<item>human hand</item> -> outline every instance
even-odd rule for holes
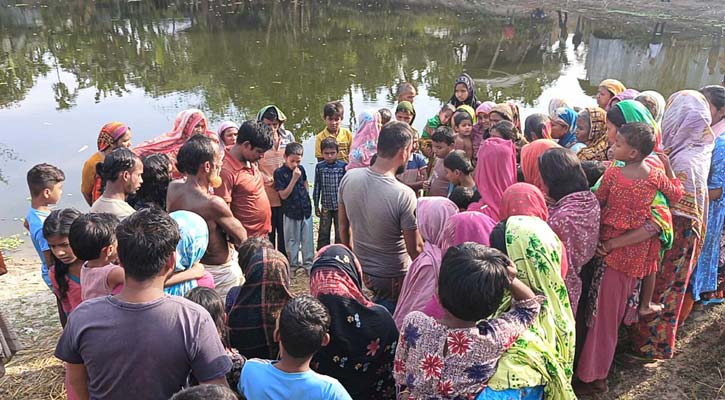
[[[431,183],[431,182],[427,180],[423,182],[423,189],[424,191],[428,191],[430,189]]]
[[[297,180],[298,179],[301,177],[302,173],[301,169],[298,167],[296,167],[293,171],[293,179]]]
[[[605,241],[607,242],[599,242],[597,246],[596,254],[601,257],[608,255],[610,251],[611,253],[612,247],[610,241]]]
[[[666,175],[671,178],[675,178],[674,170],[673,172],[669,156],[664,152],[658,152],[656,153],[658,157],[663,164],[665,171]]]
[[[513,282],[517,277],[518,271],[516,265],[512,262],[506,267],[507,273],[507,275],[509,279],[509,284],[513,283]]]

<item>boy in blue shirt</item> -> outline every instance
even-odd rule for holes
[[[345,389],[336,379],[316,373],[310,369],[310,362],[313,356],[322,346],[326,346],[330,340],[329,332],[330,316],[324,305],[312,296],[305,295],[291,299],[281,311],[274,334],[274,339],[279,342],[280,352],[280,360],[276,361],[271,360],[251,359],[246,362],[242,370],[238,390],[244,398],[252,400],[301,399],[312,400],[352,400]]]
[[[338,218],[338,193],[341,180],[345,173],[346,163],[338,160],[338,154],[339,148],[335,138],[325,138],[321,144],[321,149],[323,160],[316,165],[315,172],[315,182],[313,190],[313,201],[316,215],[320,218],[317,246],[318,251],[323,247],[330,244],[330,233],[332,224],[334,223],[335,231],[335,243],[341,243]]]
[[[36,165],[29,170],[27,174],[27,182],[31,196],[31,206],[25,218],[26,222],[26,227],[29,231],[32,242],[41,261],[41,276],[46,285],[52,290],[52,285],[48,273],[48,266],[53,264],[53,260],[49,245],[43,235],[42,230],[44,222],[50,213],[50,206],[58,203],[62,195],[62,188],[65,177],[63,172],[58,168],[52,165],[43,163]]]
[[[281,197],[285,244],[290,265],[294,271],[302,266],[308,273],[311,268],[314,255],[312,209],[308,188],[307,176],[304,168],[301,164],[303,153],[303,146],[298,143],[289,143],[285,149],[285,163],[274,172],[274,187]],[[299,251],[302,251],[302,264],[299,263]]]

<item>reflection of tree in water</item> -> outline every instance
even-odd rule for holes
[[[6,184],[8,183],[7,179],[4,174],[2,166],[4,164],[8,161],[22,161],[18,157],[14,150],[13,150],[6,145],[0,142],[0,183]]]

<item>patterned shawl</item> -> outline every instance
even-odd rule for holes
[[[548,107],[548,114],[550,118],[554,118],[557,114],[557,110],[560,108],[572,108],[567,100],[562,98],[556,97],[550,100]]]
[[[463,73],[454,81],[454,92],[448,103],[452,105],[457,108],[464,104],[476,109],[480,103],[477,99],[475,93],[475,85],[473,79],[467,73]],[[466,100],[462,102],[458,100],[455,94],[455,89],[458,84],[464,84],[468,91],[468,96]]]
[[[577,112],[570,108],[558,108],[556,112],[555,116],[552,118],[553,122],[557,122],[565,124],[568,128],[567,132],[562,137],[558,139],[558,144],[563,147],[570,147],[576,143],[576,126]]]
[[[273,337],[276,321],[281,310],[289,299],[293,297],[289,290],[289,265],[286,257],[274,249],[260,248],[253,255],[244,273],[246,280],[241,287],[238,295],[228,315],[229,338],[231,346],[237,349],[243,355],[248,358],[253,357],[271,359],[277,359],[279,348]]]
[[[547,221],[549,214],[544,196],[540,189],[533,185],[526,183],[516,183],[508,188],[504,193],[501,201],[500,220],[504,220],[512,216],[531,216],[539,218],[544,221]]]
[[[112,122],[105,124],[101,129],[97,141],[97,148],[99,152],[103,152],[110,146],[116,142],[124,136],[128,132],[130,132],[130,128],[126,125],[120,122]]]
[[[607,89],[611,93],[615,96],[621,93],[626,90],[625,86],[619,81],[615,79],[604,79],[599,85],[599,87],[603,87]]]
[[[521,153],[521,166],[524,176],[525,182],[532,184],[539,188],[542,192],[547,193],[548,191],[541,177],[538,160],[543,153],[550,149],[560,147],[554,140],[546,139],[541,139],[528,144],[523,147]]]
[[[606,111],[598,107],[589,107],[584,110],[588,113],[590,129],[588,140],[589,145],[577,153],[577,157],[581,160],[602,161],[606,161],[606,154],[609,147],[607,135],[606,116]]]
[[[208,120],[202,111],[197,109],[188,109],[179,113],[175,119],[174,126],[172,131],[150,140],[143,142],[134,149],[134,152],[140,157],[156,153],[168,154],[175,166],[177,152],[192,135],[194,128],[201,122],[204,134],[218,143],[218,136],[213,132],[208,129]]]
[[[380,114],[376,111],[362,112],[358,117],[359,119],[350,149],[349,162],[347,166],[347,170],[364,167],[369,167],[372,156],[377,153],[377,143],[381,127]]]
[[[576,399],[570,382],[572,377],[575,345],[575,321],[570,305],[566,287],[560,273],[563,256],[562,244],[556,235],[545,222],[535,217],[516,216],[508,219],[506,226],[506,247],[509,258],[515,263],[518,269],[518,278],[538,293],[543,293],[546,298],[541,311],[531,328],[522,334],[504,354],[501,358],[495,373],[488,383],[489,387],[498,390],[532,387],[545,383],[545,399]],[[504,313],[510,309],[511,298],[507,293],[495,317]]]
[[[627,89],[622,92],[612,97],[606,106],[606,110],[609,110],[611,107],[614,100],[620,102],[624,100],[633,100],[640,94],[638,90],[632,89]]]
[[[662,144],[665,150],[669,154],[674,172],[683,182],[685,193],[681,201],[675,204],[671,205],[672,213],[692,220],[694,232],[699,236],[704,233],[703,226],[707,213],[707,181],[710,165],[710,161],[714,145],[714,135],[710,126],[711,118],[708,102],[702,94],[696,91],[684,90],[674,94],[669,98],[663,120],[663,134]]]
[[[637,101],[643,103],[650,112],[652,116],[658,124],[661,124],[665,109],[666,105],[666,101],[664,97],[659,93],[655,91],[648,90],[640,93],[635,99]]]
[[[170,213],[170,217],[178,224],[180,233],[180,240],[176,247],[176,261],[175,272],[185,271],[201,260],[205,253],[209,242],[209,233],[207,223],[202,217],[195,213],[188,211],[181,210]],[[164,288],[164,292],[172,295],[183,296],[192,289],[198,286],[197,279],[187,280]]]
[[[477,156],[478,161],[474,171],[474,179],[477,189],[481,196],[481,200],[468,206],[470,211],[480,211],[498,222],[501,199],[505,190],[516,182],[517,177],[516,162],[516,149],[513,142],[493,136],[482,143]]]

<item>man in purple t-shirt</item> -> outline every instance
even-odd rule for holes
[[[151,208],[139,211],[125,219],[117,228],[118,256],[125,270],[125,284],[119,295],[96,298],[84,302],[72,312],[56,348],[55,356],[66,362],[68,380],[79,399],[167,399],[182,388],[191,372],[200,383],[227,385],[225,376],[232,364],[220,340],[216,327],[209,314],[204,308],[181,297],[164,295],[164,281],[174,272],[176,246],[179,240],[178,224],[163,211]]]

